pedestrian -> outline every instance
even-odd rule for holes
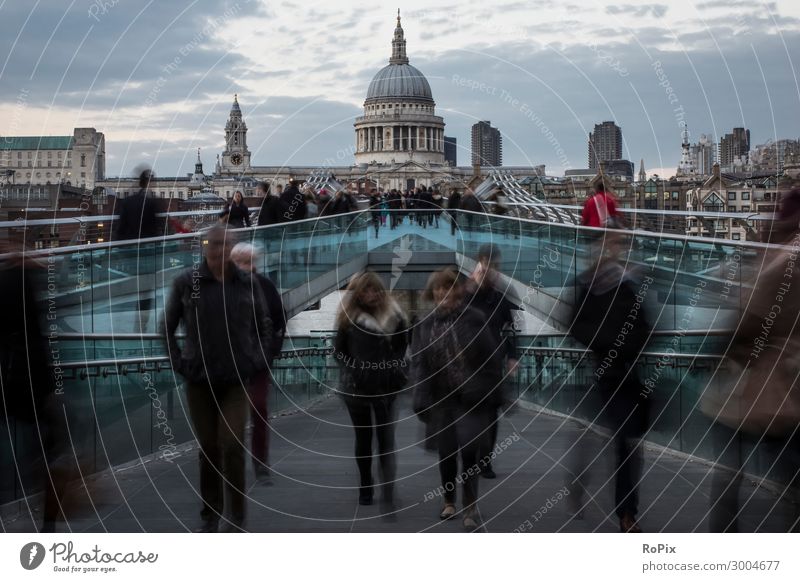
[[[229,258],[235,242],[235,234],[222,226],[215,226],[205,233],[205,257],[200,265],[183,271],[174,281],[166,304],[162,334],[165,338],[172,369],[186,379],[186,397],[190,415],[199,446],[201,509],[201,532],[217,532],[224,508],[223,484],[231,505],[224,531],[243,531],[245,519],[245,494],[244,433],[248,412],[247,386],[252,378],[265,366],[267,354],[271,354],[272,323],[263,293],[250,274],[239,270]],[[186,333],[183,348],[178,344],[176,332],[182,322]]]
[[[385,514],[394,511],[394,493],[396,469],[395,452],[395,426],[394,405],[397,393],[405,386],[407,365],[404,356],[407,345],[407,318],[396,302],[389,294],[376,273],[366,272],[352,278],[336,319],[335,357],[342,370],[341,392],[355,430],[355,456],[360,475],[359,504],[370,505],[373,501],[372,450],[373,432],[377,439],[381,494],[381,509]]]
[[[373,189],[369,198],[370,218],[375,231],[375,238],[378,238],[381,216],[381,210],[382,198],[376,189]]]
[[[411,384],[414,390],[414,411],[426,422],[434,422],[439,454],[439,465],[444,504],[439,517],[448,520],[456,515],[456,480],[462,481],[463,526],[466,531],[475,531],[479,528],[478,499],[478,473],[485,469],[488,459],[479,457],[479,453],[486,450],[485,442],[488,438],[495,399],[494,391],[499,389],[502,379],[502,364],[497,343],[480,312],[465,303],[465,287],[462,279],[453,268],[444,268],[431,274],[423,297],[435,305],[431,313],[423,319],[414,333],[410,354],[412,359]],[[462,472],[458,475],[458,457],[460,452]]]
[[[800,189],[793,189],[781,197],[777,218],[773,223],[772,242],[777,244],[755,259],[757,284],[738,321],[729,326],[735,330],[726,349],[726,366],[715,371],[715,375],[703,392],[700,407],[714,422],[711,431],[716,459],[712,473],[709,506],[709,531],[739,533],[743,509],[739,500],[747,459],[741,457],[753,442],[769,455],[771,480],[782,484],[780,498],[791,511],[783,516],[782,532],[800,532],[800,509],[797,504],[800,494],[800,394],[798,380],[797,355],[800,350],[800,333],[796,321],[800,306],[800,286],[794,283],[800,278],[796,252],[800,245]],[[763,525],[766,515],[760,515],[757,521]],[[770,512],[779,505],[777,500]]]
[[[596,379],[589,388],[590,394],[596,385],[601,401],[597,416],[602,416],[611,432],[616,456],[615,485],[615,512],[619,520],[620,531],[627,533],[638,533],[642,531],[637,519],[639,497],[638,490],[642,469],[642,440],[649,427],[650,400],[638,375],[637,364],[652,332],[647,313],[646,305],[649,285],[646,278],[624,265],[619,258],[625,242],[615,236],[607,241],[605,252],[592,267],[580,274],[577,279],[578,295],[571,329],[572,336],[592,351],[597,362],[597,371],[592,377]],[[584,447],[580,442],[571,446],[579,462],[573,463],[568,488],[574,495],[572,505],[580,511],[586,492],[588,472],[583,459]]]
[[[287,189],[281,193],[280,198],[284,211],[284,221],[294,221],[306,219],[307,209],[304,196],[300,190],[296,180],[291,180]]]
[[[459,191],[453,190],[449,196],[447,206],[449,219],[451,226],[451,234],[455,235],[458,223],[458,216],[462,197]]]
[[[600,228],[620,228],[622,225],[621,215],[618,211],[618,206],[617,201],[613,193],[607,191],[604,181],[601,179],[596,187],[595,193],[585,201],[582,211],[581,218],[581,222],[582,226],[586,226]]]
[[[255,246],[248,243],[240,242],[231,250],[231,259],[241,271],[252,274],[253,281],[258,283],[263,293],[272,323],[272,331],[264,368],[257,371],[252,378],[249,385],[250,409],[250,416],[252,424],[251,446],[256,481],[261,481],[270,476],[269,453],[269,419],[268,400],[272,379],[273,361],[280,356],[283,343],[287,320],[280,293],[273,282],[266,276],[256,270],[261,258]]]
[[[499,346],[501,355],[505,360],[506,376],[513,376],[516,372],[518,362],[513,324],[512,307],[504,292],[498,289],[501,285],[498,271],[501,257],[501,253],[498,247],[492,244],[485,244],[480,247],[477,257],[477,265],[466,284],[467,292],[467,304],[481,312],[493,337]],[[499,389],[494,392],[497,398],[489,411],[491,415],[491,426],[488,438],[486,443],[489,451],[493,449],[497,440],[499,419],[498,410],[507,404],[507,396]],[[490,462],[481,473],[482,477],[490,479],[496,478],[493,466]]]
[[[318,217],[319,213],[319,208],[311,188],[307,188],[304,193],[306,206],[307,209],[306,218],[314,218]]]
[[[433,223],[438,230],[439,226],[439,220],[442,213],[444,207],[443,202],[443,198],[441,194],[438,189],[435,189],[431,196],[432,210],[431,215]]]
[[[153,171],[146,168],[139,173],[139,192],[121,200],[121,204],[114,240],[139,240],[163,235],[156,214],[156,202],[153,198],[150,188],[155,178]],[[136,277],[152,276],[155,269],[152,250],[140,245],[127,245],[112,251],[124,271]],[[142,290],[138,299],[133,328],[135,333],[141,334],[146,332],[154,305],[154,291]]]
[[[56,376],[50,362],[51,354],[58,354],[58,342],[49,341],[40,323],[45,321],[37,298],[39,291],[35,273],[44,271],[44,265],[26,256],[21,244],[0,240],[0,300],[5,311],[0,336],[0,418],[3,422],[4,439],[9,446],[3,471],[11,483],[18,483],[24,493],[28,489],[43,489],[42,526],[37,526],[41,532],[54,532],[58,519],[67,517],[66,493],[72,480],[80,476],[79,457],[75,446],[85,435],[74,432],[83,424],[72,418],[72,433],[67,424],[68,402],[64,396],[62,374]],[[49,321],[51,328],[55,330],[55,322]],[[22,438],[29,433],[31,438]]]
[[[281,223],[286,221],[284,216],[285,209],[279,195],[271,193],[269,185],[265,182],[259,182],[256,188],[257,195],[263,197],[258,217],[257,226],[263,226]]]
[[[250,227],[251,225],[249,214],[249,210],[244,201],[242,192],[238,190],[234,192],[231,202],[224,211],[227,217],[227,225],[231,228],[237,228]]]
[[[484,209],[481,202],[470,188],[467,189],[460,202],[460,210],[465,211],[463,215],[466,224],[467,230],[472,230],[473,223],[479,218],[475,214],[480,213],[484,213]]]

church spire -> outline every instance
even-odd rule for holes
[[[640,160],[639,178],[639,182],[643,183],[647,181],[647,177],[646,173],[643,159]]]
[[[404,38],[404,32],[401,23],[400,10],[398,7],[397,21],[397,25],[394,32],[394,36],[392,42],[392,56],[390,59],[390,64],[408,64],[409,61],[406,52],[406,42]]]

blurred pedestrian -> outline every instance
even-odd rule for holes
[[[4,467],[15,474],[9,478],[19,482],[24,490],[44,490],[41,532],[54,532],[57,519],[63,517],[66,492],[73,475],[78,475],[78,462],[75,443],[80,442],[82,435],[67,430],[65,418],[67,412],[63,395],[63,375],[60,368],[57,377],[50,365],[52,352],[58,353],[58,340],[50,345],[39,324],[42,320],[36,295],[37,282],[34,273],[43,271],[43,266],[27,257],[19,244],[0,240],[0,301],[5,311],[0,337],[0,423],[5,424],[1,430],[9,441],[14,433],[16,442],[7,442],[18,462]],[[27,441],[21,437],[27,433],[37,436]],[[31,473],[35,474],[35,482],[29,482]]]
[[[387,291],[376,273],[366,272],[352,278],[336,320],[335,357],[342,370],[341,391],[355,430],[355,455],[360,475],[359,501],[360,505],[370,505],[373,501],[372,451],[373,433],[377,436],[379,468],[381,473],[382,512],[394,511],[394,484],[396,472],[395,449],[395,427],[394,404],[397,394],[406,383],[406,362],[404,356],[407,345],[407,319],[400,307]]]
[[[231,259],[240,270],[253,275],[253,281],[258,283],[264,296],[272,324],[272,334],[267,348],[263,348],[262,356],[265,366],[254,374],[249,385],[250,407],[252,427],[251,442],[251,451],[254,461],[254,472],[257,480],[262,480],[270,476],[269,451],[269,416],[268,403],[269,393],[272,382],[272,368],[275,358],[280,356],[285,334],[287,320],[280,293],[274,283],[267,277],[256,270],[261,258],[255,246],[248,243],[237,243],[231,252]]]
[[[271,192],[270,187],[266,182],[259,182],[256,188],[257,195],[263,197],[258,217],[257,226],[263,226],[281,223],[286,221],[283,215],[285,210],[281,201],[278,195]]]
[[[616,237],[608,241],[605,256],[599,257],[596,264],[578,276],[578,294],[575,313],[570,331],[577,340],[587,346],[596,356],[597,366],[589,393],[597,386],[602,401],[598,416],[602,415],[611,431],[616,455],[615,486],[615,510],[622,532],[631,533],[642,532],[637,520],[639,496],[638,491],[642,468],[642,440],[649,427],[650,395],[644,389],[637,372],[637,364],[652,332],[647,313],[646,305],[649,287],[653,282],[652,277],[644,277],[622,264],[619,258],[624,242]],[[585,465],[583,447],[578,443],[574,443],[569,488],[574,495],[573,506],[581,510],[588,481],[588,469]]]
[[[489,329],[500,348],[500,352],[506,363],[506,375],[510,376],[516,373],[518,363],[513,324],[512,307],[511,302],[506,299],[504,292],[498,289],[500,282],[498,269],[500,264],[501,254],[497,245],[485,244],[480,247],[477,257],[477,264],[466,285],[468,295],[466,301],[469,306],[480,311],[486,320]],[[509,396],[499,389],[494,392],[496,399],[491,410],[491,428],[487,441],[488,451],[492,450],[497,440],[498,428],[498,410],[508,404]],[[482,477],[492,479],[497,477],[490,462],[481,472]]]
[[[457,190],[453,190],[450,194],[447,205],[448,212],[451,228],[451,234],[455,235],[458,223],[458,212],[461,206],[462,195]]]
[[[224,507],[223,484],[230,502],[227,531],[243,531],[245,518],[244,430],[248,414],[247,387],[250,381],[265,365],[265,354],[271,354],[272,323],[263,293],[250,274],[239,270],[229,258],[236,239],[234,233],[221,226],[214,226],[205,234],[205,257],[200,265],[183,271],[174,281],[165,307],[163,332],[173,370],[184,377],[187,383],[186,394],[189,411],[200,448],[200,488],[203,505],[201,513],[202,524],[198,532],[216,532]],[[186,336],[182,348],[177,342],[176,331],[182,322]]]
[[[486,450],[497,390],[502,382],[502,362],[497,343],[480,312],[466,304],[464,282],[454,269],[439,269],[429,278],[424,297],[436,305],[431,313],[423,319],[414,333],[411,350],[412,366],[411,381],[414,391],[414,411],[426,422],[434,423],[439,453],[439,465],[444,502],[439,518],[448,520],[456,515],[456,486],[459,479],[462,483],[463,525],[466,531],[474,531],[479,528],[478,499],[478,475],[486,466],[486,458],[479,459],[480,452]],[[462,471],[458,475],[458,458],[460,452]]]
[[[146,167],[139,174],[139,192],[121,200],[121,204],[114,240],[137,240],[155,237],[164,234],[156,216],[156,203],[151,194],[150,188],[155,178],[153,171]],[[125,270],[137,278],[153,274],[155,263],[153,257],[155,253],[154,244],[144,246],[127,246],[114,250],[115,254],[124,265]],[[134,333],[145,333],[154,307],[154,290],[141,290],[134,319]],[[129,266],[132,261],[134,267]]]
[[[800,433],[800,383],[798,379],[797,355],[800,351],[800,327],[796,321],[800,309],[800,268],[796,262],[800,250],[800,189],[794,189],[782,196],[778,215],[773,228],[772,240],[784,246],[769,248],[757,262],[763,265],[757,274],[752,295],[746,303],[740,320],[733,325],[734,331],[727,350],[726,367],[717,370],[711,384],[704,391],[700,407],[715,423],[713,430],[716,459],[711,484],[709,526],[710,532],[739,532],[741,512],[739,497],[745,462],[742,458],[745,442],[770,452],[771,478],[784,486],[780,494],[791,510],[784,518],[783,531],[800,532]]]

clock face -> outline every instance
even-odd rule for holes
[[[241,154],[237,153],[234,153],[231,157],[231,162],[235,165],[240,165],[242,162],[242,158]]]

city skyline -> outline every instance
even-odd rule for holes
[[[4,7],[0,12],[20,37],[5,39],[8,58],[0,73],[4,88],[0,94],[1,135],[69,135],[74,127],[92,126],[106,135],[108,175],[128,175],[136,165],[149,161],[162,176],[190,173],[198,146],[209,169],[224,146],[223,128],[233,93],[239,93],[255,164],[349,165],[353,163],[353,121],[360,113],[370,76],[385,62],[396,6],[385,3],[331,12],[320,4],[267,6],[256,1],[219,4],[200,1],[135,8],[114,2],[76,4],[71,11],[56,15],[27,7]],[[582,13],[547,2],[533,2],[540,18],[528,23],[513,20],[514,10],[529,10],[532,5],[503,4],[481,19],[478,4],[430,9],[412,1],[400,5],[411,55],[430,82],[448,135],[457,138],[461,163],[470,158],[470,126],[488,118],[502,131],[506,165],[546,165],[550,175],[585,166],[586,139],[595,123],[613,119],[625,132],[623,159],[644,160],[650,174],[673,175],[681,154],[681,122],[688,123],[692,143],[704,132],[717,142],[735,126],[751,129],[753,145],[800,135],[796,115],[798,93],[792,72],[800,36],[800,9],[790,3],[708,2],[633,3],[606,6],[596,2],[581,2]],[[319,22],[322,29],[336,31],[334,41],[318,39],[290,23]],[[88,49],[101,50],[102,56],[89,56]]]

